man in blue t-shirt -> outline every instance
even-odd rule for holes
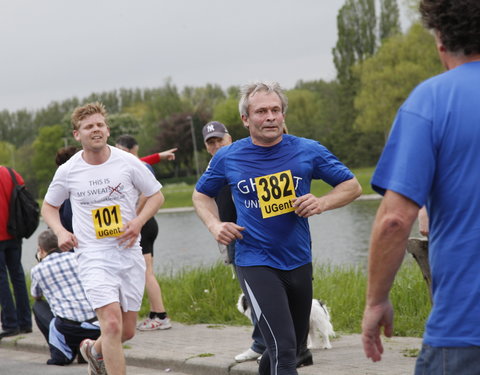
[[[250,136],[218,150],[206,171],[197,183],[193,196],[193,201],[197,213],[218,242],[225,244],[236,241],[235,263],[241,286],[254,312],[267,348],[260,363],[260,374],[296,374],[297,355],[307,336],[312,295],[312,273],[311,238],[307,219],[311,216],[346,205],[361,194],[361,187],[351,172],[321,144],[315,141],[283,134],[283,126],[287,105],[287,99],[277,82],[256,82],[242,87],[239,108],[244,126],[249,130]],[[214,198],[226,183],[230,186],[237,213],[237,223],[220,221]],[[321,179],[335,187],[323,197],[316,197],[310,193],[311,179]],[[311,355],[302,362],[312,364]]]
[[[396,273],[404,257],[407,239],[420,207],[426,205],[429,217],[429,258],[432,274],[433,307],[426,326],[422,351],[417,361],[416,374],[478,374],[480,366],[480,174],[477,170],[480,163],[480,22],[480,2],[476,0],[422,0],[419,8],[426,27],[433,29],[440,58],[447,71],[424,82],[415,89],[399,110],[388,141],[372,179],[372,187],[384,196],[376,217],[371,237],[367,299],[363,322],[362,340],[366,356],[375,361],[380,360],[383,349],[380,338],[382,326],[387,337],[393,333],[393,310],[388,295]]]

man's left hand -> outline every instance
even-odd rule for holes
[[[135,243],[137,239],[140,234],[142,227],[143,226],[137,218],[136,218],[125,224],[123,234],[118,237],[119,244],[128,248],[132,247]]]

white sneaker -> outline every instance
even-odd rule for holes
[[[169,318],[167,316],[165,319],[161,319],[157,317],[153,319],[148,318],[141,322],[137,325],[137,329],[141,331],[145,331],[162,330],[170,329],[172,326]]]
[[[239,363],[247,361],[255,360],[261,356],[262,354],[256,352],[250,348],[244,352],[239,354],[234,358],[236,362],[240,362]]]

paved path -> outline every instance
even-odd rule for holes
[[[195,375],[218,375],[222,374],[243,375],[257,375],[257,366],[256,362],[235,363],[233,357],[249,347],[251,328],[216,325],[186,325],[173,322],[173,328],[165,331],[140,332],[131,340],[125,344],[125,353],[128,365],[156,369],[163,373],[174,371]],[[341,335],[332,341],[333,348],[329,350],[313,350],[314,365],[299,369],[299,375],[317,375],[321,374],[336,375],[372,375],[376,374],[401,375],[412,374],[415,358],[411,356],[421,346],[421,338],[395,338],[384,341],[385,352],[383,360],[377,363],[373,363],[364,357],[359,335]],[[35,327],[33,333],[6,338],[0,341],[0,350],[14,348],[18,350],[37,352],[48,352],[48,347],[42,335]],[[44,375],[49,375],[51,366],[46,365],[38,371]]]

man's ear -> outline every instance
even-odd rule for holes
[[[247,130],[249,128],[248,117],[244,115],[241,115],[241,118],[244,126]]]

